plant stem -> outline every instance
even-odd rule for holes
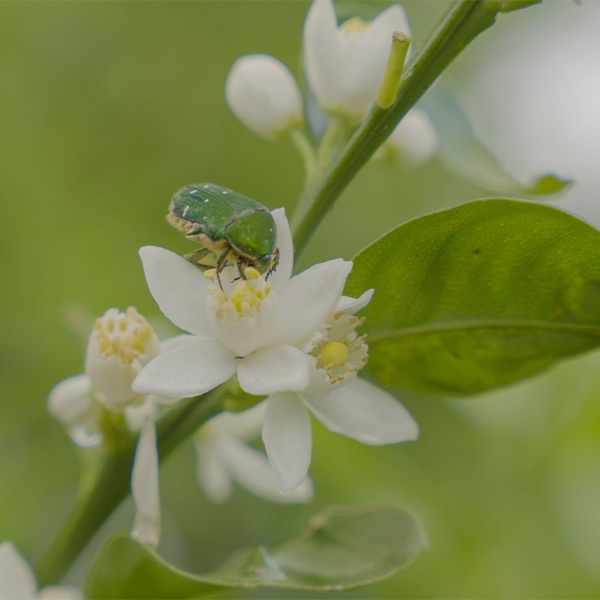
[[[130,492],[131,471],[138,436],[112,429],[111,443],[97,449],[83,450],[81,452],[98,452],[94,457],[96,463],[95,468],[83,469],[81,484],[74,506],[66,521],[40,562],[37,572],[40,586],[51,584],[59,580],[105,521]],[[162,460],[182,442],[197,431],[200,426],[222,409],[222,401],[226,392],[223,386],[207,394],[182,401],[162,416],[157,422],[159,452]]]
[[[390,134],[401,119],[462,50],[480,33],[492,25],[498,13],[504,10],[511,10],[500,0],[456,0],[433,28],[418,49],[403,75],[396,100],[389,109],[382,109],[375,106],[337,159],[320,179],[307,186],[299,201],[292,222],[297,256],[301,253],[311,235],[332,205],[354,176]],[[519,6],[527,4],[523,1]]]

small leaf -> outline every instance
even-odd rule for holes
[[[377,291],[365,311],[371,359],[366,367],[384,382],[423,392],[468,394],[507,384],[542,370],[559,359],[591,350],[600,346],[600,231],[558,208],[526,202],[499,199],[477,201],[415,219],[394,229],[358,254],[344,292],[355,297],[371,286]]]
[[[522,184],[505,172],[496,159],[476,137],[468,120],[458,104],[439,84],[423,100],[419,105],[426,110],[436,129],[439,139],[439,156],[447,166],[461,176],[482,187],[501,193],[538,196],[558,193],[572,182],[550,174],[535,178],[527,185]]]
[[[106,541],[92,567],[86,586],[86,597],[101,599],[106,598],[182,598],[212,596],[228,588],[274,587],[320,591],[339,591],[366,585],[390,577],[413,562],[426,549],[427,541],[422,527],[409,511],[393,504],[386,504],[368,507],[334,507],[314,518],[307,529],[298,537],[269,549],[262,547],[238,552],[222,566],[201,576],[186,572],[169,563],[154,550],[131,539],[127,532],[117,532]]]

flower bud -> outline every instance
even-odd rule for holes
[[[427,161],[435,154],[438,144],[438,139],[436,131],[427,114],[421,109],[413,108],[405,116],[389,137],[387,144],[394,154],[394,162],[403,167],[415,167]]]
[[[227,78],[225,92],[229,106],[238,119],[257,134],[274,142],[282,139],[289,130],[303,123],[302,99],[296,80],[284,64],[273,57],[263,54],[255,54],[241,57],[234,64]]]
[[[86,371],[100,400],[110,410],[121,411],[128,405],[137,403],[143,397],[132,390],[133,381],[143,367],[159,354],[159,342],[149,323],[137,311],[134,307],[129,307],[126,312],[120,312],[115,308],[110,309],[97,320],[88,342],[86,361]]]

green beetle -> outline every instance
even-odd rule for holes
[[[216,268],[218,276],[227,265],[237,265],[241,278],[247,278],[243,270],[247,267],[254,267],[259,273],[268,275],[276,268],[279,258],[279,251],[276,247],[277,234],[275,221],[267,207],[256,201],[231,190],[212,183],[201,183],[186,186],[176,192],[171,200],[167,217],[169,223],[188,237],[202,245],[202,249],[184,256],[191,262],[203,269]]]

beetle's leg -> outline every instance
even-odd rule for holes
[[[275,271],[279,263],[280,257],[280,255],[279,248],[276,248],[274,254],[273,258],[272,265],[265,278],[265,281],[268,280],[269,276]]]
[[[243,260],[240,258],[237,263],[238,270],[242,279],[247,280],[247,277],[245,273],[243,267],[242,269]]]
[[[227,257],[229,253],[230,249],[227,247],[220,256],[217,262],[216,271],[217,269],[217,277],[219,286],[223,292],[223,287],[220,278],[220,273],[224,268]]]

